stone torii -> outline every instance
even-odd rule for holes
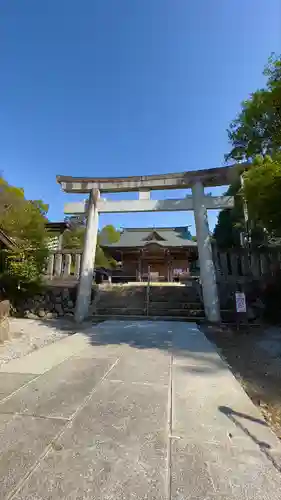
[[[64,209],[65,214],[78,214],[87,213],[86,231],[76,305],[75,320],[80,323],[87,316],[90,302],[98,229],[98,213],[146,212],[167,211],[194,211],[196,231],[205,314],[209,322],[220,322],[220,311],[215,270],[212,255],[212,248],[207,215],[207,209],[220,209],[233,207],[234,203],[233,197],[204,195],[204,187],[210,187],[228,185],[238,176],[243,165],[234,165],[236,166],[177,173],[141,176],[98,178],[57,176],[57,181],[65,193],[89,193],[88,201],[72,203],[66,203]],[[191,188],[193,194],[182,199],[150,200],[150,190],[182,189]],[[114,201],[101,199],[101,194],[115,192],[139,192],[139,200]]]

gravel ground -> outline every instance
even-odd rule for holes
[[[35,320],[10,318],[10,332],[11,340],[7,341],[0,345],[0,367],[11,360],[17,358],[23,357],[32,351],[40,348],[48,344],[58,341],[75,332],[73,324],[57,321],[44,322],[39,320]]]

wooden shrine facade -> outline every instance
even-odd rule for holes
[[[119,242],[112,244],[102,244],[103,249],[113,257],[118,263],[118,269],[112,274],[120,277],[123,281],[147,281],[149,272],[152,280],[172,282],[180,278],[189,276],[194,265],[198,258],[196,242],[192,241],[191,236],[187,227],[182,227],[178,228],[140,228],[124,229],[121,235]]]

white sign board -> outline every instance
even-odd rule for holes
[[[239,313],[245,313],[246,311],[246,300],[245,293],[241,292],[237,292],[235,293],[236,311]]]

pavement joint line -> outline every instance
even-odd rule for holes
[[[1,400],[0,401],[0,405],[6,402],[20,391],[26,387],[33,382],[36,381],[54,368],[59,366],[68,360],[75,357],[75,355],[71,355],[67,358],[65,358],[57,364],[51,367],[44,372],[34,376],[34,378],[33,378],[24,384],[8,395]],[[8,374],[13,374],[13,372],[4,372]],[[42,348],[45,347],[44,345]]]
[[[172,388],[173,378],[172,374],[173,362],[173,354],[171,351],[169,366],[169,383],[168,387],[167,410],[167,471],[166,482],[167,500],[171,500],[172,490],[172,449],[171,445],[172,425],[172,415],[173,417],[172,408],[172,399],[173,395]]]
[[[0,414],[3,415],[9,415],[25,417],[29,417],[41,419],[50,420],[54,420],[67,422],[71,419],[58,416],[57,417],[53,416],[39,415],[27,413],[15,412],[6,412],[8,411],[2,412],[0,410]]]
[[[145,382],[135,381],[131,381],[131,384],[134,385],[139,385],[151,387],[169,387],[168,384],[162,383],[164,384],[159,384],[157,381],[156,383],[150,382]]]
[[[54,368],[58,367],[66,361],[70,360],[73,358],[74,360],[77,356],[77,352],[76,354],[71,354],[70,356],[63,359],[58,363],[57,364],[52,366],[44,372],[34,376],[34,378],[33,378],[24,384],[8,395],[2,399],[0,401],[0,405],[6,402],[20,391],[28,386],[33,382],[36,381]],[[8,374],[12,374],[15,372],[4,372]],[[59,339],[61,340],[57,341],[58,343],[62,340],[66,340],[64,339]],[[38,350],[43,349],[43,348],[47,346],[43,346],[43,347]],[[34,352],[38,352],[39,351],[34,351]],[[24,357],[21,359],[24,359],[25,355]],[[1,410],[0,408],[0,412],[1,414]],[[69,337],[72,336],[71,334]],[[55,344],[56,342],[52,343]],[[80,332],[75,332],[78,333]],[[48,344],[51,345],[53,344]],[[22,358],[17,358],[20,359]]]
[[[39,374],[21,386],[8,395],[2,399],[0,401],[0,405],[6,402],[7,401],[15,395],[20,391],[28,386],[28,385],[37,380],[43,375],[45,374],[43,373],[41,374]],[[47,373],[46,371],[45,373]]]
[[[48,454],[53,449],[53,445],[57,440],[61,438],[65,431],[70,428],[73,422],[77,415],[81,412],[91,399],[93,395],[96,391],[98,387],[105,379],[113,369],[117,365],[121,358],[117,358],[115,361],[105,373],[102,378],[98,381],[90,393],[86,396],[82,402],[71,416],[67,422],[54,437],[45,449],[32,466],[13,489],[9,492],[5,499],[6,500],[12,500],[17,494],[27,481],[38,468],[41,462]]]
[[[37,380],[41,377],[43,376],[55,367],[59,366],[67,360],[68,360],[75,357],[73,354],[65,358],[55,365],[51,367],[44,372],[34,376],[33,378],[24,384],[8,395],[2,399],[0,401],[0,405],[5,402],[7,401],[21,390],[26,387],[33,382]],[[47,345],[53,345],[60,342],[61,341],[66,339],[64,338]],[[4,373],[8,374],[12,374],[15,372],[4,372]],[[39,351],[45,347],[48,347],[45,345],[39,349]],[[27,355],[32,353],[33,352],[39,352],[35,350],[27,354]],[[18,359],[23,359],[24,361],[25,356],[22,357],[24,358],[15,358]],[[68,336],[68,338],[73,336],[74,334],[72,334]],[[9,365],[9,361],[8,363],[4,363],[6,364]],[[75,335],[76,333],[80,333],[75,331]],[[10,360],[14,362],[14,359]]]
[[[152,382],[148,382],[134,381],[126,380],[112,379],[107,382],[113,383],[128,384],[143,386],[152,387],[164,388],[162,387],[168,387],[168,384],[166,383],[161,384],[157,382],[156,383]]]
[[[85,347],[90,346],[90,340],[83,331],[79,330],[65,336],[52,342],[46,344],[25,354],[24,356],[16,358],[11,359],[7,362],[1,365],[0,370],[0,374],[3,373],[10,374],[17,373],[35,375],[33,376],[41,375],[48,372],[54,367],[60,365],[64,361],[68,360],[74,356],[84,348],[82,348],[77,350],[75,354],[70,352],[70,353],[65,355],[63,359],[54,364],[50,367],[48,367],[42,372],[25,372],[5,369],[11,364],[13,365],[14,362],[23,362],[31,356],[34,355],[36,356],[46,349],[49,349],[55,346],[58,348],[60,348],[62,344],[68,341],[72,340],[73,336],[75,339],[77,335],[81,336],[85,339],[87,338]]]

